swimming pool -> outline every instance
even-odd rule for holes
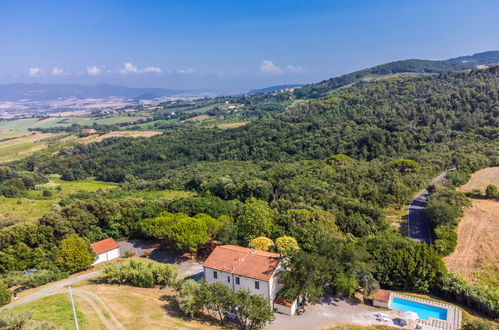
[[[428,317],[432,317],[438,319],[447,320],[447,309],[445,309],[429,305],[407,300],[399,298],[393,298],[390,308],[394,309],[398,309],[404,311],[411,311],[417,313],[420,319],[428,320]]]

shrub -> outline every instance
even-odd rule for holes
[[[287,251],[294,250],[298,250],[299,246],[297,242],[293,237],[289,236],[283,236],[276,239],[276,245],[277,251],[281,253],[285,253]]]
[[[485,194],[487,198],[497,198],[499,197],[499,193],[497,188],[495,185],[491,184],[490,184],[486,187]]]
[[[105,283],[126,284],[139,287],[152,287],[156,285],[169,286],[174,286],[177,275],[177,269],[174,265],[167,264],[145,263],[132,260],[120,265],[114,264],[107,266],[103,271],[101,278]]]
[[[446,274],[440,278],[437,282],[433,291],[440,296],[453,300],[488,316],[495,318],[499,316],[499,291],[495,288],[485,287],[469,285],[466,281],[453,274]]]
[[[493,329],[493,325],[490,322],[477,320],[472,320],[474,321],[468,321],[465,323],[463,325],[462,329],[465,330],[491,330]]]
[[[5,275],[3,278],[4,283],[9,287],[16,286],[20,286],[25,288],[36,287],[43,285],[50,282],[59,280],[66,277],[67,273],[62,272],[58,269],[52,270],[46,269],[42,269],[30,274],[25,274],[24,272],[18,271],[11,272]]]
[[[12,297],[12,293],[11,292],[4,283],[0,282],[0,306],[10,303]]]
[[[193,318],[198,311],[202,308],[202,304],[199,297],[200,284],[192,280],[187,280],[182,282],[177,299],[179,306],[180,310],[188,317]]]
[[[274,244],[272,240],[266,237],[261,236],[254,239],[249,242],[249,247],[257,250],[266,251],[270,251],[274,248]]]

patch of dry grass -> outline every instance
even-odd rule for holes
[[[458,228],[458,242],[454,251],[448,256],[444,258],[445,263],[449,271],[456,273],[472,283],[485,284],[497,286],[499,279],[499,251],[497,248],[497,239],[499,236],[499,201],[491,200],[474,199],[472,207],[465,210],[465,215],[460,221]]]
[[[101,135],[96,135],[98,134],[93,135],[83,138],[81,138],[79,142],[84,143],[90,143],[99,142],[105,139],[115,137],[142,137],[149,138],[156,135],[162,134],[162,131],[114,131]]]
[[[491,167],[479,170],[472,175],[470,180],[465,184],[458,188],[459,191],[466,192],[470,191],[474,189],[478,189],[483,192],[488,184],[493,184],[499,187],[499,166],[495,167]]]
[[[219,128],[223,129],[227,129],[239,127],[247,125],[250,122],[248,121],[242,121],[240,122],[229,123],[215,125]]]

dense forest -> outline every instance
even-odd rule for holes
[[[201,161],[209,162],[226,160],[260,162],[290,162],[311,159],[325,159],[336,154],[345,154],[355,159],[368,161],[383,157],[410,158],[420,162],[430,162],[442,168],[453,165],[480,167],[496,160],[494,143],[499,125],[498,112],[499,68],[495,67],[490,69],[425,77],[388,79],[371,83],[360,83],[353,87],[336,92],[328,97],[297,105],[292,109],[239,128],[228,130],[206,129],[189,127],[176,129],[146,140],[108,139],[98,144],[80,145],[55,157],[45,156],[29,158],[18,166],[25,169],[46,172],[64,173],[68,179],[92,176],[105,181],[123,181],[127,173],[143,179],[160,179],[168,170]]]
[[[498,163],[497,142],[499,130],[499,67],[487,69],[411,77],[395,77],[369,82],[359,82],[346,88],[332,91],[322,98],[299,102],[285,110],[279,100],[275,113],[242,127],[227,130],[178,126],[167,130],[161,135],[146,139],[116,138],[63,150],[55,154],[40,153],[10,165],[16,177],[27,171],[36,173],[36,179],[44,181],[44,174],[59,173],[65,181],[92,177],[104,181],[120,182],[119,188],[106,192],[73,195],[37,221],[22,223],[0,229],[0,274],[13,274],[31,267],[49,270],[55,274],[74,271],[64,260],[64,239],[69,244],[80,244],[79,237],[91,242],[107,237],[164,238],[179,250],[193,252],[197,246],[211,239],[246,246],[255,240],[274,242],[292,236],[299,248],[289,252],[287,269],[292,269],[283,278],[283,296],[307,295],[313,303],[327,288],[347,297],[360,286],[366,290],[379,286],[394,289],[436,293],[467,305],[491,316],[498,316],[498,290],[471,286],[446,271],[441,257],[453,249],[454,236],[444,238],[443,231],[454,229],[455,217],[443,222],[434,217],[433,228],[442,238],[441,244],[430,247],[410,241],[388,222],[383,211],[388,208],[400,208],[440,170],[457,167],[456,176]],[[140,198],[140,193],[167,189],[193,191],[196,196],[173,199]],[[462,207],[460,195],[452,193],[452,187],[434,194],[432,202],[436,211],[446,202]],[[267,103],[273,100],[262,94],[261,100]]]

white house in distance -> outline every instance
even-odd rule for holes
[[[103,262],[115,259],[119,257],[119,247],[116,242],[112,238],[108,238],[91,244],[91,249],[95,252],[96,256],[96,260],[94,261],[93,265]]]
[[[204,272],[204,277],[207,283],[221,282],[228,286],[235,291],[245,289],[251,293],[261,295],[268,299],[270,304],[279,311],[288,314],[294,314],[294,307],[289,311],[285,311],[274,303],[275,299],[280,289],[277,277],[281,267],[279,262],[281,257],[280,254],[256,250],[239,246],[229,245],[217,246],[203,264]]]

